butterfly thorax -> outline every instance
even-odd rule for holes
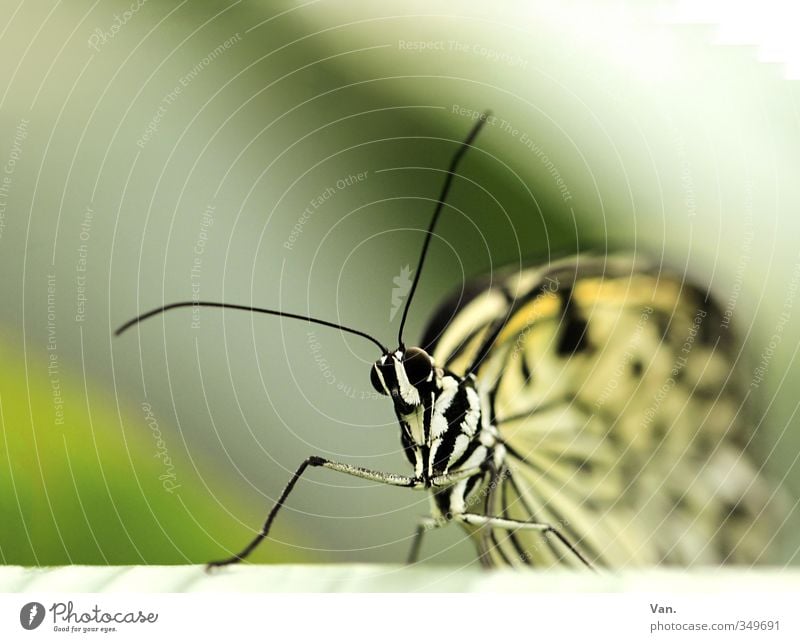
[[[401,431],[401,442],[405,456],[414,468],[414,477],[433,494],[433,511],[435,517],[451,515],[461,512],[468,503],[470,494],[487,476],[489,464],[497,458],[497,432],[482,409],[487,405],[476,388],[476,379],[472,374],[462,377],[437,367],[430,356],[419,348],[411,348],[386,355],[374,365],[373,383],[376,388],[391,398]]]
[[[493,427],[484,422],[481,401],[476,389],[474,377],[463,379],[439,370],[430,389],[422,392],[421,403],[410,413],[396,412],[401,429],[401,441],[405,455],[414,468],[415,474],[432,493],[432,517],[449,519],[456,514],[465,512],[474,502],[472,496],[489,474],[488,463],[494,459],[496,444],[496,433]],[[463,478],[458,478],[461,472],[467,475]],[[442,482],[454,478],[452,482]]]

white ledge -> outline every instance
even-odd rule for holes
[[[661,590],[682,592],[769,591],[800,591],[800,571],[790,568],[714,568],[687,570],[653,570],[614,572],[513,570],[489,571],[422,565],[411,567],[388,565],[246,565],[207,572],[202,565],[186,566],[73,566],[34,568],[11,566],[0,567],[0,592],[379,592],[616,592]]]

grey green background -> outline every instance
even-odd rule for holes
[[[399,472],[406,468],[390,406],[370,392],[367,367],[376,356],[370,343],[296,322],[205,310],[193,329],[190,311],[175,312],[114,340],[112,329],[142,310],[192,296],[191,268],[200,233],[207,232],[198,281],[202,298],[273,307],[340,320],[394,343],[398,318],[390,322],[393,278],[414,261],[450,155],[472,123],[452,108],[490,109],[511,128],[487,127],[466,160],[440,227],[411,317],[407,339],[417,337],[436,302],[465,278],[526,258],[623,247],[652,255],[710,285],[724,303],[738,291],[734,319],[756,361],[774,333],[798,264],[798,84],[783,79],[780,67],[756,62],[753,49],[712,46],[713,27],[662,24],[653,17],[664,4],[425,2],[159,2],[147,0],[97,52],[87,42],[97,28],[108,33],[130,2],[7,3],[0,33],[0,162],[16,157],[1,227],[0,388],[0,560],[18,564],[202,562],[225,554],[246,542],[296,465],[310,453]],[[416,517],[427,512],[427,497],[335,477],[322,471],[300,483],[270,542],[256,554],[260,561],[398,561],[405,556]],[[794,309],[760,390],[765,413],[757,440],[773,472],[797,496],[797,363],[800,310]],[[470,564],[472,548],[454,528],[430,536],[424,554],[432,562]],[[290,250],[284,245],[305,209],[339,179],[361,172],[368,178],[336,192],[307,219]],[[86,244],[86,319],[76,322],[80,245]],[[48,351],[48,275],[55,275],[55,346]],[[62,387],[64,424],[56,424],[52,379]],[[197,66],[202,68],[169,106],[164,99]],[[157,131],[141,148],[136,143],[164,105]],[[405,42],[443,42],[444,50],[412,51]],[[159,443],[141,407],[149,402],[163,443]],[[87,240],[80,237],[88,207],[94,212]],[[59,374],[47,373],[48,357],[57,354]],[[175,474],[173,493],[162,484],[164,474]],[[785,558],[792,561],[798,541],[788,541]],[[538,154],[520,141],[523,131],[537,146]],[[213,205],[213,224],[203,226],[207,206]],[[206,58],[231,37],[232,46]]]

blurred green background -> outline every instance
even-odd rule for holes
[[[666,3],[422,2],[70,2],[49,6],[12,1],[0,34],[0,180],[0,263],[4,306],[0,307],[0,515],[0,561],[16,564],[201,562],[227,555],[248,541],[295,467],[311,453],[398,473],[406,470],[391,406],[373,394],[367,377],[375,348],[362,340],[292,321],[210,310],[173,312],[115,340],[112,330],[137,313],[164,303],[198,297],[307,313],[358,327],[393,345],[398,319],[392,319],[392,281],[414,262],[449,159],[471,125],[469,113],[491,108],[497,118],[465,160],[435,241],[409,323],[408,338],[417,337],[436,302],[465,278],[534,257],[622,247],[651,255],[710,285],[723,302],[735,301],[734,320],[755,360],[767,346],[796,279],[800,165],[797,84],[783,79],[781,67],[758,62],[752,48],[710,45],[714,27],[670,24],[660,18]],[[427,497],[313,471],[297,488],[257,561],[399,561],[405,556],[417,516],[428,512]],[[791,319],[759,390],[765,413],[757,438],[772,471],[796,495],[800,487],[797,383],[800,325]],[[470,564],[473,550],[456,528],[430,535],[423,556],[434,562]],[[787,561],[797,551],[797,539],[786,544]]]

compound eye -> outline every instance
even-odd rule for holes
[[[378,366],[374,363],[371,369],[370,377],[372,385],[377,392],[383,395],[387,394],[384,388],[378,373]]]
[[[416,387],[428,380],[431,374],[433,366],[431,358],[424,350],[412,347],[407,349],[404,354],[402,363],[410,383]]]

